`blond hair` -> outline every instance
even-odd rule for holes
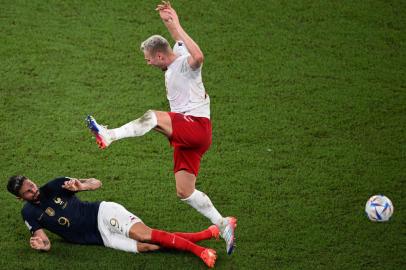
[[[153,57],[158,52],[166,53],[170,52],[170,45],[168,41],[163,37],[159,35],[153,35],[141,43],[140,49],[144,52],[149,52]]]

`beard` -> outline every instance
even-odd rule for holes
[[[40,200],[40,193],[39,188],[34,195],[32,200],[31,201],[31,202],[38,203]]]

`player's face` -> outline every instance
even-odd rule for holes
[[[20,197],[25,200],[28,201],[37,201],[39,198],[39,190],[36,184],[31,181],[32,180],[26,179],[23,183],[23,184],[20,190]]]
[[[166,66],[163,59],[165,59],[164,58],[163,54],[159,52],[154,55],[154,56],[149,53],[148,51],[144,51],[144,56],[146,61],[148,65],[152,65],[153,66],[161,69],[162,70],[166,70],[167,67]]]

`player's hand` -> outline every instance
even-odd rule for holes
[[[78,191],[82,190],[83,185],[82,182],[75,178],[71,178],[69,181],[65,181],[63,185],[62,184],[62,188],[72,191]]]
[[[162,3],[157,5],[157,8],[154,10],[158,10],[156,11],[162,10],[166,8],[171,8],[171,5],[169,1],[162,1]]]
[[[30,238],[30,245],[33,249],[40,250],[46,249],[45,248],[46,246],[43,240],[39,237],[34,236]]]
[[[170,1],[163,1],[162,4],[159,4],[156,9],[159,13],[162,20],[166,22],[173,22],[171,23],[179,24],[179,20],[178,16],[176,12],[171,6],[169,2]]]

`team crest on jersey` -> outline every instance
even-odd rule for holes
[[[55,215],[55,211],[50,207],[48,207],[45,211],[45,213],[49,216],[54,216]]]

